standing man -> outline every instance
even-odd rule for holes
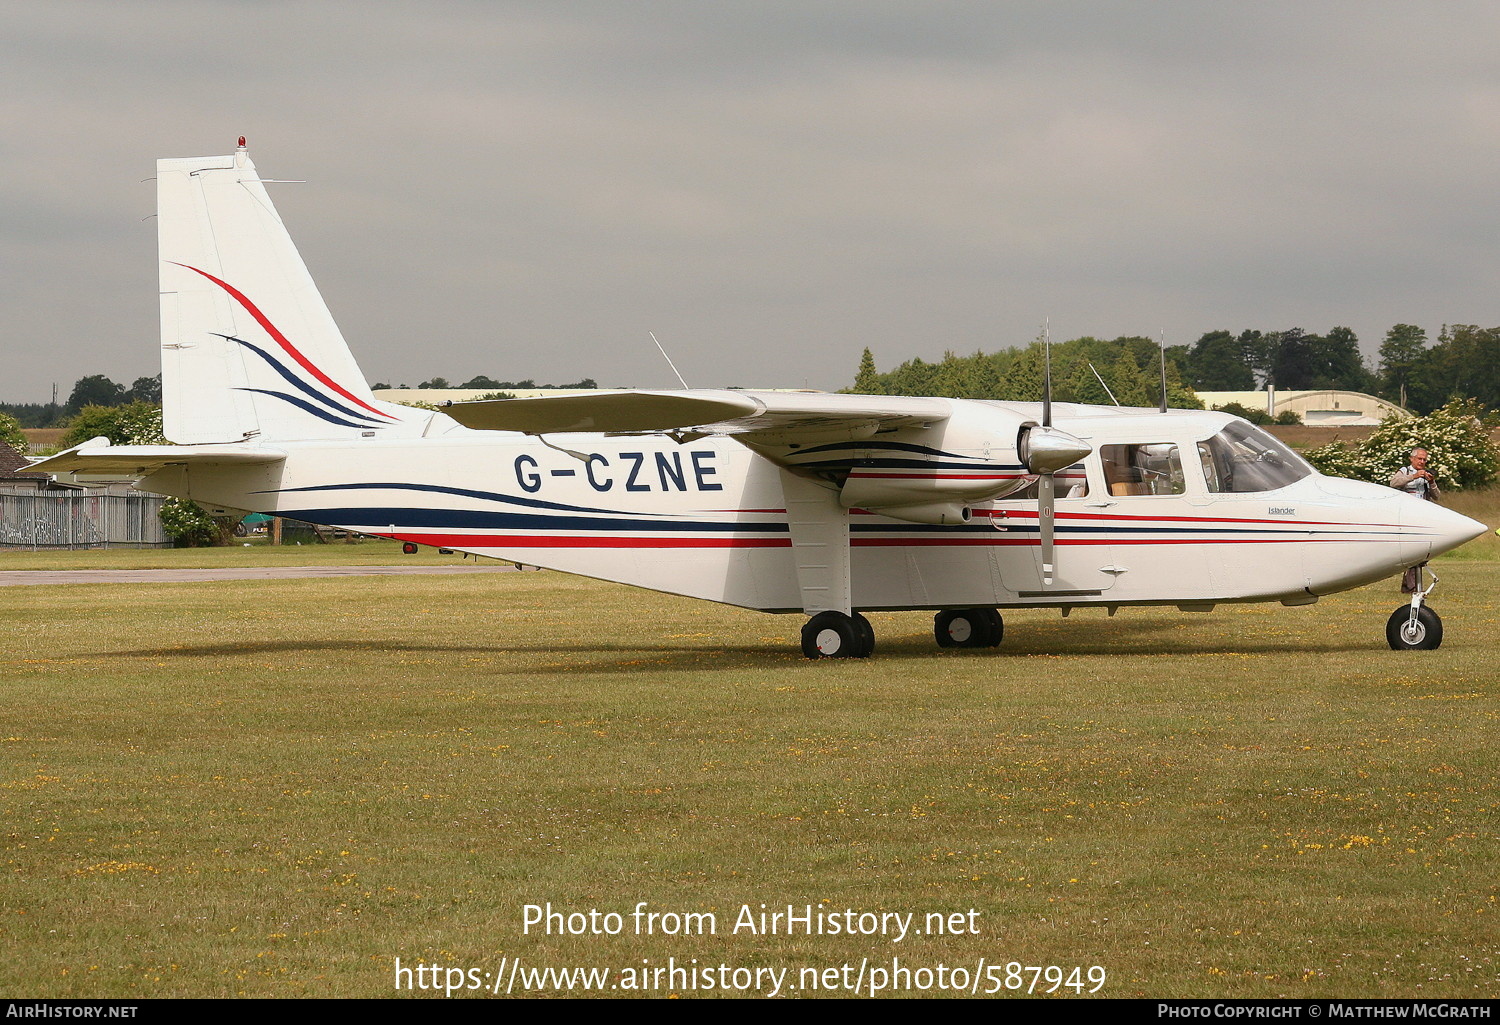
[[[1433,474],[1427,469],[1429,454],[1425,448],[1417,447],[1410,452],[1408,467],[1393,474],[1389,481],[1390,486],[1427,501],[1437,501],[1441,494]],[[1420,570],[1426,562],[1405,570],[1402,581],[1402,593],[1412,594],[1420,589]]]

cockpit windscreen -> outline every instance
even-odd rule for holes
[[[1277,490],[1313,473],[1314,469],[1292,450],[1272,436],[1248,423],[1230,423],[1219,434],[1197,445],[1209,492],[1223,493],[1251,493]]]

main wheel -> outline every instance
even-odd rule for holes
[[[856,627],[862,649],[861,657],[867,657],[873,654],[876,642],[874,630],[868,619],[862,614],[854,613],[852,618]]]
[[[801,637],[803,654],[810,659],[833,658],[868,657],[873,650],[874,636],[867,620],[861,628],[862,616],[851,617],[837,611],[825,611],[813,616],[803,627]]]
[[[937,613],[934,619],[934,636],[939,646],[953,648],[994,647],[1000,643],[1003,632],[1003,624],[999,613],[995,609],[979,608],[965,609],[948,609]]]
[[[1424,605],[1418,608],[1416,620],[1412,621],[1410,605],[1397,608],[1388,620],[1386,634],[1389,645],[1394,650],[1430,650],[1438,648],[1442,642],[1443,632],[1441,619],[1435,611]]]
[[[986,608],[978,610],[982,615],[982,620],[985,627],[985,638],[980,647],[997,647],[1001,644],[1003,637],[1003,620],[998,610]]]

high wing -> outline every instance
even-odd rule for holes
[[[186,446],[160,445],[111,445],[107,439],[98,437],[66,451],[26,466],[28,472],[56,473],[115,474],[126,476],[145,476],[169,466],[180,465],[208,466],[234,464],[270,464],[285,461],[286,451],[268,447],[248,447],[244,445],[208,445]]]
[[[951,416],[951,403],[933,398],[726,390],[632,391],[451,403],[442,411],[462,425],[473,429],[515,431],[528,434],[595,432],[615,434],[681,432],[697,436],[728,435],[755,446],[774,446],[787,443],[869,438],[880,431],[940,424]]]

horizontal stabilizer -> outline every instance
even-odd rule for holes
[[[287,458],[284,451],[261,446],[223,445],[176,446],[170,445],[111,445],[105,438],[95,438],[74,448],[26,466],[26,472],[102,474],[129,476],[144,476],[171,465],[211,465],[275,463]]]
[[[831,432],[872,433],[877,429],[944,421],[950,414],[950,405],[941,399],[786,392],[755,392],[732,390],[698,390],[694,391],[627,391],[454,403],[444,406],[442,411],[461,424],[474,429],[514,431],[530,434],[581,432],[638,433],[689,430],[705,434],[736,435],[751,443],[765,436],[825,435]]]

